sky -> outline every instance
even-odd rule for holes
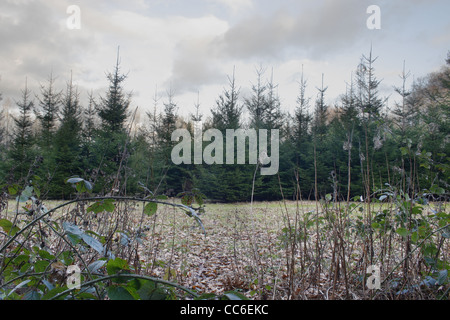
[[[114,69],[119,47],[121,72],[128,75],[123,88],[132,94],[131,108],[139,110],[139,121],[145,122],[145,111],[153,110],[155,96],[159,111],[167,99],[167,92],[172,91],[179,115],[186,116],[195,112],[194,106],[199,102],[201,113],[208,118],[218,96],[228,87],[228,78],[235,72],[236,83],[243,99],[249,95],[252,84],[256,83],[256,69],[263,67],[266,71],[263,76],[276,84],[284,112],[294,112],[302,69],[307,83],[306,95],[315,101],[323,76],[327,102],[333,106],[344,92],[362,56],[369,54],[372,47],[373,56],[378,57],[374,66],[377,78],[381,81],[380,92],[391,103],[398,99],[392,87],[401,85],[400,75],[404,64],[411,75],[406,85],[442,67],[450,49],[450,1],[444,0],[151,0],[0,0],[0,92],[3,98],[0,104],[14,112],[15,102],[19,100],[26,82],[35,95],[39,94],[41,85],[46,85],[51,73],[55,80],[55,86],[63,91],[71,74],[80,94],[81,101],[86,105],[88,93],[92,91],[95,97],[104,96],[108,85],[106,74]],[[373,4],[380,8],[379,29],[369,29],[366,22],[375,16],[366,9]],[[77,6],[79,13],[69,10],[70,6]]]

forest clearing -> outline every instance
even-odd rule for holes
[[[450,299],[450,208],[450,68],[448,0],[401,2],[383,0],[377,6],[365,1],[257,1],[251,0],[95,1],[44,0],[38,1],[1,1],[0,7],[0,104],[0,300],[176,300],[184,302],[211,300],[295,301],[300,300],[446,300]]]
[[[51,214],[45,225],[39,224],[22,244],[21,254],[16,254],[2,272],[5,280],[31,279],[36,284],[21,293],[26,296],[47,292],[44,296],[49,299],[68,289],[62,285],[68,277],[65,273],[68,262],[77,260],[81,270],[87,265],[94,279],[110,273],[103,248],[107,248],[109,257],[123,262],[120,268],[133,274],[162,280],[164,285],[147,288],[145,296],[151,299],[218,299],[228,293],[236,294],[240,299],[269,300],[374,300],[447,299],[449,288],[447,270],[450,251],[447,239],[450,235],[448,227],[431,234],[450,219],[446,202],[413,206],[420,209],[415,218],[415,227],[409,230],[401,228],[401,218],[394,203],[372,203],[372,227],[366,229],[365,203],[317,203],[310,201],[264,202],[227,204],[207,203],[200,217],[204,230],[179,208],[159,205],[155,211],[148,212],[143,202],[121,202],[97,212],[81,212],[80,203],[69,204]],[[128,282],[116,284],[106,281],[103,285],[96,283],[98,297],[91,286],[72,291],[72,299],[101,299],[112,287],[123,286],[126,290],[117,294],[119,299],[142,298],[130,278]],[[370,289],[368,266],[379,266],[380,289]],[[20,290],[6,294],[12,287],[7,283],[2,287],[4,298],[19,298]],[[2,212],[1,220],[4,231],[6,218],[11,217],[15,202],[9,202],[9,213]],[[78,225],[87,238],[80,242],[72,228]],[[48,209],[62,205],[60,201],[45,202]],[[61,233],[64,228],[73,246],[63,241]],[[180,204],[179,199],[170,199],[170,203]],[[81,277],[86,281],[88,276],[84,270]],[[188,291],[179,290],[178,286],[190,289]],[[60,227],[69,222],[71,227]],[[317,204],[320,215],[315,214]]]

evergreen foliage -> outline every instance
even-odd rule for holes
[[[196,112],[187,119],[179,117],[177,104],[173,90],[169,90],[160,111],[158,107],[160,98],[155,94],[153,110],[147,111],[142,122],[138,123],[130,109],[131,97],[124,92],[127,75],[121,73],[119,53],[112,73],[107,73],[108,88],[104,94],[96,98],[90,92],[87,105],[81,105],[78,91],[71,78],[64,91],[58,92],[51,74],[47,86],[41,86],[36,109],[27,83],[17,104],[18,112],[13,116],[14,126],[11,137],[5,137],[4,125],[0,125],[0,144],[2,148],[0,171],[0,184],[17,183],[23,185],[40,178],[41,194],[49,198],[69,198],[74,191],[65,181],[71,177],[78,176],[90,181],[94,187],[93,192],[100,194],[132,194],[150,191],[171,196],[198,189],[212,200],[228,202],[258,200],[297,199],[306,200],[331,194],[339,200],[349,201],[355,196],[370,197],[377,190],[384,188],[386,183],[399,186],[412,193],[430,184],[430,178],[436,186],[448,187],[450,58],[442,69],[423,78],[411,80],[405,64],[400,74],[400,83],[393,84],[394,102],[389,103],[379,92],[381,81],[377,79],[375,66],[378,62],[370,50],[369,55],[363,55],[349,82],[346,92],[332,106],[326,102],[327,86],[316,87],[316,100],[311,99],[306,78],[302,70],[296,106],[282,105],[273,71],[266,81],[264,67],[256,68],[256,79],[248,96],[242,96],[235,77],[235,69],[228,79],[228,85],[218,97],[209,117],[199,113],[199,101],[195,106]],[[171,139],[175,129],[186,128],[191,134],[191,150],[194,154],[194,126],[201,121],[204,131],[213,128],[222,132],[225,147],[226,129],[261,129],[280,129],[280,159],[278,175],[262,176],[259,171],[261,164],[249,164],[250,141],[246,139],[246,165],[237,164],[237,156],[235,151],[234,164],[226,164],[225,151],[222,164],[188,164],[174,165],[171,160],[171,151],[178,142]],[[418,154],[427,156],[438,170],[432,173],[415,158]],[[406,179],[405,172],[414,172],[414,181]],[[203,149],[214,141],[201,141]],[[11,142],[6,149],[5,139]],[[37,119],[35,127],[33,115]]]

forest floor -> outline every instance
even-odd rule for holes
[[[410,258],[411,272],[405,276],[400,265],[404,256],[404,240],[396,233],[373,235],[373,264],[381,268],[381,280],[390,275],[389,287],[383,283],[382,290],[369,290],[366,284],[368,264],[361,257],[367,256],[365,240],[356,232],[358,224],[357,214],[352,218],[345,236],[345,242],[339,242],[334,225],[330,221],[336,217],[315,219],[315,211],[323,209],[315,202],[293,202],[267,202],[228,204],[206,204],[205,211],[200,217],[206,233],[180,209],[169,206],[159,206],[155,215],[145,216],[141,203],[131,203],[125,209],[119,205],[112,213],[101,213],[93,217],[91,213],[82,218],[75,213],[75,205],[71,205],[52,216],[52,220],[61,222],[68,219],[99,235],[114,231],[114,240],[111,249],[116,255],[128,260],[136,273],[158,277],[192,289],[199,293],[213,293],[219,295],[231,290],[238,291],[252,299],[286,300],[291,299],[434,299],[446,288],[423,288],[423,273],[428,271],[418,251]],[[440,248],[444,258],[448,260],[450,252],[449,243],[445,240]],[[51,201],[46,203],[49,209],[60,203]],[[10,219],[15,202],[8,207]],[[377,204],[375,211],[381,210],[381,204]],[[49,242],[48,247],[59,250]],[[122,241],[120,237],[126,237],[128,241]],[[426,210],[432,210],[433,206],[428,206]],[[402,283],[398,288],[394,283]]]
[[[416,269],[407,275],[408,280],[397,288],[390,287],[386,290],[368,290],[365,282],[367,278],[366,270],[368,265],[363,263],[364,241],[356,232],[356,218],[347,235],[348,242],[344,243],[345,255],[346,277],[343,271],[343,259],[338,257],[336,240],[331,226],[322,220],[317,230],[313,213],[322,209],[313,202],[259,202],[252,205],[248,203],[230,204],[207,204],[205,212],[201,217],[206,231],[206,236],[192,219],[171,208],[161,208],[149,224],[155,223],[153,231],[148,231],[145,245],[139,249],[141,262],[145,265],[145,273],[168,279],[203,293],[221,294],[229,290],[238,290],[250,298],[257,299],[401,299],[409,298],[432,299],[434,296],[415,289],[423,284],[421,276]],[[374,264],[381,268],[381,282],[394,268],[398,268],[404,256],[404,242],[396,233],[388,235],[374,235]],[[305,228],[306,238],[302,236],[300,230],[297,234],[296,247],[292,247],[294,234],[288,231]],[[401,267],[393,273],[393,279],[401,279],[404,275]],[[419,253],[411,258],[412,265],[423,263]],[[450,253],[447,240],[442,249],[447,259]],[[375,210],[379,211],[385,206],[377,203]],[[422,271],[427,272],[426,267],[422,264]]]

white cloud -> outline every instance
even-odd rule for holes
[[[252,8],[253,6],[253,1],[251,0],[207,0],[211,2],[216,2],[220,4],[224,5],[230,9],[234,13],[236,13],[243,10],[247,10]]]

